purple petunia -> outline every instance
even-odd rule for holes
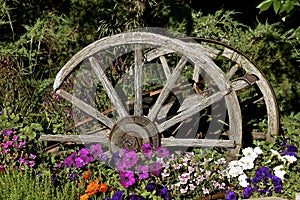
[[[146,166],[138,165],[137,170],[139,177],[139,179],[148,179],[149,177],[149,175],[148,170],[149,172],[148,166]]]
[[[280,178],[276,176],[272,176],[271,180],[272,178],[272,182],[275,186],[281,184],[282,184],[282,182]]]
[[[149,169],[150,173],[158,177],[159,176],[162,169],[162,165],[160,163],[156,162],[155,162],[149,166]]]
[[[96,145],[91,145],[90,147],[90,151],[94,158],[101,158],[101,157],[103,154],[103,152],[101,144],[94,144]]]
[[[139,195],[133,194],[129,196],[129,200],[145,200],[145,198]]]
[[[250,185],[248,186],[244,189],[243,194],[244,198],[247,199],[253,194],[253,190],[251,186]]]
[[[167,200],[171,199],[171,197],[168,191],[168,189],[169,188],[166,187],[162,188],[162,189],[158,191],[157,196],[159,196],[163,198],[165,199],[163,200]]]
[[[123,197],[122,196],[124,192],[121,190],[117,192],[112,196],[112,200],[123,200]]]
[[[150,143],[146,143],[142,145],[143,155],[147,158],[151,158],[152,156],[152,151],[153,153],[152,147]]]
[[[267,178],[271,178],[271,174],[270,170],[266,167],[260,167],[262,168],[258,168],[256,171],[256,177],[260,180]]]
[[[230,190],[226,195],[226,200],[237,200],[238,198],[238,194],[237,194],[233,191]]]
[[[134,185],[136,181],[135,182],[135,177],[133,172],[129,171],[125,172],[120,172],[120,181],[121,185],[125,188],[129,188],[127,187]]]
[[[157,151],[159,157],[164,158],[168,157],[170,155],[168,149],[166,147],[160,146],[158,147],[156,147],[156,151]]]
[[[75,158],[75,156],[78,154],[75,152],[73,153],[66,158],[65,159],[63,162],[65,167],[70,167],[74,164]]]
[[[152,191],[156,190],[156,183],[148,183],[146,186],[146,190],[150,192],[152,192]]]
[[[138,159],[137,153],[133,150],[129,150],[131,151],[125,153],[123,156],[123,161],[125,165],[127,165],[128,168],[131,168],[132,167],[137,163]]]

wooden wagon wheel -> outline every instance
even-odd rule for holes
[[[264,114],[268,115],[260,118],[267,118],[267,133],[259,132],[253,132],[253,130],[249,130],[254,138],[265,138],[269,141],[273,141],[272,135],[278,135],[279,131],[279,111],[274,91],[268,80],[263,73],[254,62],[251,61],[246,55],[234,48],[224,43],[212,39],[192,37],[193,38],[182,38],[190,47],[203,52],[208,56],[214,60],[226,75],[224,76],[231,82],[232,86],[239,94],[243,93],[241,96],[245,94],[246,89],[250,87],[255,88],[256,96],[252,96],[245,101],[241,101],[242,111],[246,106],[251,108],[246,111],[242,112],[243,116],[251,116],[246,119],[246,117],[243,118],[243,124],[247,125],[247,123],[255,117],[253,113],[257,114],[258,111],[249,106],[262,101],[265,108],[257,108],[261,113],[261,109],[267,110]],[[148,53],[147,57],[150,61],[158,56],[164,63],[164,56],[172,52],[163,48],[157,48]],[[228,62],[223,62],[225,57]],[[246,133],[245,128],[242,133]],[[199,80],[193,79],[197,81]]]
[[[54,89],[57,93],[89,116],[100,122],[101,130],[97,129],[90,131],[97,134],[72,136],[48,135],[41,136],[41,140],[48,141],[54,140],[86,143],[91,142],[100,142],[108,144],[111,151],[115,151],[121,148],[138,149],[144,142],[151,142],[153,146],[163,145],[168,146],[207,147],[227,147],[232,149],[229,156],[234,157],[241,147],[242,135],[242,127],[240,107],[234,88],[222,70],[207,56],[203,50],[192,48],[183,41],[156,34],[144,32],[129,32],[101,39],[89,45],[73,56],[59,72],[56,77],[54,84]],[[223,130],[213,130],[211,134],[217,136],[206,139],[200,139],[194,136],[173,137],[173,133],[190,120],[197,119],[202,111],[208,107],[212,108],[209,116],[222,115],[229,118],[229,140],[221,140],[217,137]],[[63,89],[63,83],[78,69],[84,69],[86,66],[89,70],[85,71],[95,75],[87,78],[98,80],[96,87],[81,83],[78,92],[74,93],[75,87],[70,91]],[[155,72],[162,74],[163,83],[161,87],[157,86],[147,91],[144,86],[145,70],[152,64],[157,67],[156,62],[149,62],[159,58],[161,69]],[[110,106],[98,109],[94,101],[89,101],[91,95],[87,95],[85,91],[94,88],[99,88],[97,84],[106,92],[106,97],[110,102]],[[131,92],[118,89],[118,84],[127,73],[132,75],[132,83]],[[124,74],[117,78],[113,75],[119,73],[115,65],[121,59],[126,59],[122,66],[127,66]],[[171,57],[160,56],[153,54],[157,49],[162,49],[172,53]],[[204,86],[200,89],[195,83],[203,79]],[[78,126],[90,121],[90,119],[79,120]],[[164,134],[173,126],[172,133]],[[122,56],[116,55],[116,52],[121,52]],[[179,103],[174,111],[175,102]],[[146,105],[149,98],[150,104]],[[133,97],[129,98],[128,93]],[[222,121],[223,117],[217,120]],[[152,53],[154,57],[150,58]],[[85,86],[87,89],[82,90]]]
[[[242,93],[245,93],[244,90],[250,87],[253,89],[256,96],[252,96],[245,101],[240,103],[242,110],[245,108],[246,110],[241,114],[244,116],[243,120],[243,124],[245,124],[255,117],[258,114],[257,110],[265,109],[264,115],[267,115],[260,118],[267,119],[267,124],[266,133],[249,130],[252,131],[252,136],[258,138],[265,138],[269,141],[273,141],[273,138],[270,136],[275,136],[279,134],[280,126],[280,115],[279,110],[274,91],[271,85],[265,75],[253,61],[246,55],[240,51],[233,47],[222,42],[210,39],[204,38],[200,38],[192,37],[193,41],[197,41],[203,48],[207,50],[208,56],[215,60],[219,57],[223,58],[227,58],[228,60],[233,61],[233,63],[229,63],[228,68],[224,67],[221,68],[224,72],[233,85],[234,88]],[[264,106],[258,107],[254,107],[252,105],[260,103]],[[240,81],[244,81],[244,84],[239,84]],[[190,41],[190,39],[182,39],[185,41]],[[191,46],[196,45],[196,43],[190,44]],[[236,87],[237,83],[241,86]],[[250,109],[246,109],[246,105]],[[248,120],[244,118],[248,116]],[[224,66],[224,64],[219,66]]]

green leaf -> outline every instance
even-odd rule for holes
[[[280,1],[278,0],[273,0],[273,7],[276,14],[277,14],[279,10],[281,7]]]
[[[268,8],[269,10],[269,8],[272,4],[273,3],[272,0],[267,0],[265,1],[264,1],[257,6],[256,8],[260,9],[260,13],[267,10]]]

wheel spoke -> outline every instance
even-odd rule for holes
[[[78,108],[87,114],[93,117],[101,122],[107,126],[107,127],[112,128],[114,124],[114,121],[106,116],[104,115],[96,109],[91,106],[73,95],[61,89],[60,89],[58,90],[57,91],[58,96],[59,95],[65,99],[70,102]]]
[[[183,57],[182,57],[178,63],[171,76],[167,81],[162,91],[152,108],[149,112],[148,117],[153,122],[158,113],[162,105],[168,96],[170,91],[179,77],[183,68],[185,65],[187,61],[187,59]]]
[[[129,115],[122,103],[120,98],[107,77],[105,74],[104,70],[102,68],[96,58],[92,57],[90,57],[89,60],[91,64],[91,66],[99,80],[100,80],[103,86],[106,91],[108,96],[112,102],[112,103],[116,109],[121,118],[128,116],[130,116]]]
[[[165,56],[160,56],[159,58],[162,64],[165,75],[168,81],[169,77],[170,79],[171,73],[171,72],[166,59]]]
[[[135,48],[135,71],[134,88],[135,92],[134,109],[134,115],[140,116],[143,114],[142,101],[142,92],[143,76],[142,65],[143,67],[142,58],[142,52],[141,45],[136,45]]]
[[[221,91],[216,93],[212,95],[207,98],[203,98],[203,94],[197,94],[188,100],[188,102],[193,102],[193,104],[189,104],[189,107],[185,106],[187,104],[183,104],[184,108],[183,110],[182,105],[179,109],[181,112],[172,118],[162,123],[157,126],[158,130],[160,133],[181,121],[183,121],[190,117],[199,112],[205,108],[215,103],[220,100],[231,91],[227,90],[225,91]]]
[[[226,74],[225,77],[230,80],[236,72],[238,70],[239,66],[239,64],[235,64],[235,66],[234,64]]]

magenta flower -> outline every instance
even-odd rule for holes
[[[18,136],[16,135],[14,135],[12,139],[12,140],[17,141],[18,140]]]
[[[158,147],[156,147],[156,151],[157,151],[159,157],[164,158],[169,156],[170,155],[168,149],[166,147],[160,146]]]
[[[18,144],[18,148],[20,148],[26,145],[26,141],[23,141]]]
[[[69,156],[66,158],[65,158],[64,162],[63,162],[65,167],[71,167],[74,163],[75,156],[78,154],[75,152],[73,153]]]
[[[99,144],[95,144],[97,145],[91,145],[90,147],[90,151],[94,158],[101,158],[101,157],[103,154],[102,146]]]
[[[25,159],[21,157],[19,160],[20,163],[25,163]]]
[[[30,153],[30,157],[33,159],[37,158],[36,157],[36,155]]]
[[[79,168],[83,167],[86,163],[83,161],[81,157],[77,157],[76,159],[75,157],[75,162],[74,166],[75,168]]]
[[[158,177],[159,176],[162,169],[162,165],[160,163],[156,162],[152,164],[149,166],[149,169],[150,173]]]
[[[146,143],[142,145],[142,147],[143,153],[146,158],[151,158],[152,156],[152,150],[153,152],[152,147],[150,143]]]
[[[134,173],[132,171],[129,171],[125,172],[120,172],[120,181],[121,185],[125,188],[129,188],[127,187],[134,185],[136,181],[135,180]]]
[[[31,169],[35,164],[35,161],[29,161],[28,163]]]
[[[135,151],[133,150],[132,150],[128,152],[123,155],[123,161],[125,165],[127,165],[128,168],[130,168],[134,166],[137,162],[138,161],[138,157]]]
[[[117,169],[119,172],[123,172],[127,170],[128,170],[128,166],[124,163],[125,162],[119,161],[117,165]]]
[[[138,176],[139,174],[139,179],[148,179],[149,177],[148,169],[149,171],[148,166],[144,166],[140,165],[137,167]]]
[[[3,143],[2,147],[3,149],[7,149],[9,145],[8,144],[6,141],[5,143]]]

